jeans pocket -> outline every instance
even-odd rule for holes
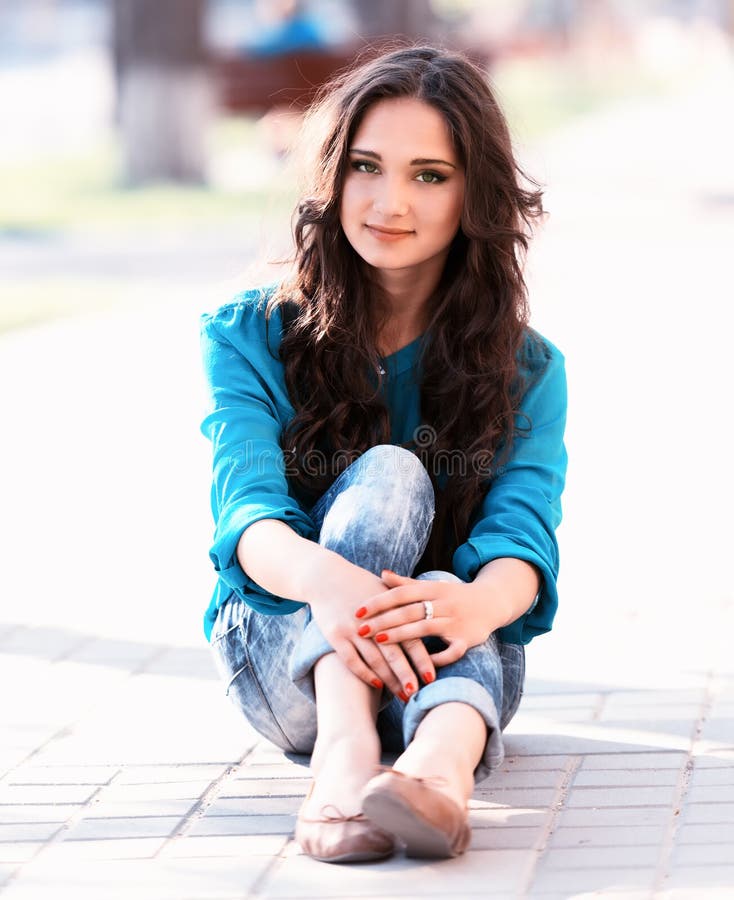
[[[504,729],[516,713],[523,695],[525,672],[525,653],[523,645],[500,642],[500,653],[503,675],[503,694],[500,727]]]
[[[281,749],[292,751],[293,747],[278,723],[248,650],[248,636],[251,618],[245,613],[237,625],[218,635],[211,644],[218,670],[226,685],[225,692],[230,699],[239,709],[253,728]]]

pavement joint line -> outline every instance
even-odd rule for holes
[[[575,777],[581,766],[583,759],[583,755],[574,755],[569,757],[564,773],[557,790],[555,802],[548,809],[548,815],[533,848],[536,852],[530,857],[527,873],[522,884],[522,896],[528,895],[536,878],[539,865],[548,847],[550,839],[555,830],[558,819],[565,805]]]
[[[672,805],[672,813],[661,848],[659,859],[653,882],[653,897],[662,890],[666,879],[670,871],[673,852],[677,835],[680,828],[681,816],[686,796],[690,788],[694,766],[696,745],[702,733],[715,699],[715,670],[710,670],[707,676],[706,689],[700,705],[699,712],[693,731],[686,760],[682,767]]]
[[[221,794],[220,789],[226,782],[231,781],[240,768],[253,753],[260,742],[257,741],[247,748],[239,761],[233,762],[216,778],[212,782],[209,787],[182,818],[177,828],[166,839],[151,858],[157,858],[166,851],[169,846],[185,837],[191,830],[197,822],[204,818],[206,811]]]

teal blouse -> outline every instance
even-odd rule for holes
[[[208,640],[219,607],[235,594],[260,613],[289,615],[303,604],[268,593],[244,572],[237,561],[236,548],[241,534],[250,524],[265,518],[281,519],[306,539],[319,539],[313,521],[288,487],[280,436],[295,414],[287,393],[283,365],[278,359],[282,322],[280,308],[271,317],[266,335],[265,306],[273,287],[245,291],[229,303],[201,317],[202,354],[211,404],[200,430],[213,444],[213,477],[210,501],[216,527],[210,555],[218,579],[203,621]],[[532,378],[521,405],[523,428],[530,422],[530,431],[514,440],[511,456],[494,479],[474,515],[469,536],[453,553],[453,572],[469,583],[483,565],[498,557],[514,557],[535,564],[543,577],[536,603],[525,615],[498,633],[505,642],[526,644],[537,635],[550,630],[558,603],[556,584],[559,561],[555,531],[561,520],[560,498],[564,485],[567,457],[563,441],[566,413],[566,385],[563,355],[550,342],[534,333],[535,341],[528,336],[528,361]],[[390,415],[392,444],[410,442],[420,424],[419,355],[423,343],[420,337],[383,360],[385,401]]]

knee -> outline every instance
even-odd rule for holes
[[[400,446],[388,444],[380,444],[369,449],[359,457],[356,463],[361,473],[371,481],[382,486],[392,498],[399,494],[407,501],[417,502],[433,510],[435,502],[434,490],[428,473],[420,460],[414,453]]]

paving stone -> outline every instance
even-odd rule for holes
[[[691,784],[693,787],[718,785],[726,787],[734,787],[734,765],[729,765],[712,768],[705,768],[695,767],[691,779]]]
[[[151,660],[162,651],[160,646],[131,641],[107,639],[91,639],[70,655],[70,659],[76,662],[109,666],[119,666],[131,671],[138,669],[145,661]]]
[[[479,796],[490,790],[523,789],[545,788],[557,790],[563,782],[565,774],[562,770],[512,770],[508,771],[502,770],[493,772],[489,779],[482,782],[475,791],[475,795]]]
[[[311,782],[311,778],[299,779],[292,778],[283,780],[275,779],[241,779],[228,781],[221,789],[220,798],[277,797],[294,796],[303,798],[307,792]]]
[[[571,757],[564,754],[557,755],[507,755],[502,765],[503,771],[525,771],[529,772],[544,771],[557,771],[564,772],[567,768]]]
[[[597,826],[585,827],[558,827],[550,837],[549,843],[550,847],[578,847],[582,846],[599,847],[659,846],[666,833],[666,828],[661,825],[642,825],[628,826],[612,827]]]
[[[670,807],[665,806],[652,806],[630,808],[620,807],[578,808],[562,810],[559,816],[557,825],[584,828],[593,826],[610,827],[622,826],[655,825],[661,826],[669,821],[671,813]]]
[[[707,719],[700,735],[700,739],[704,742],[708,742],[728,747],[734,746],[734,716],[719,716]]]
[[[281,780],[301,779],[310,778],[310,771],[308,767],[287,763],[283,764],[271,765],[266,764],[258,765],[244,765],[238,768],[233,780],[270,780],[274,779]]]
[[[734,749],[719,748],[715,749],[708,748],[699,742],[694,749],[693,757],[694,759],[694,770],[714,768],[729,767],[734,766]]]
[[[80,806],[72,804],[28,804],[26,805],[8,805],[0,806],[0,824],[31,823],[64,823],[76,813]]]
[[[594,892],[593,896],[607,896],[608,892],[615,892],[627,889],[650,892],[654,878],[654,872],[649,872],[642,868],[606,868],[596,867],[587,869],[561,870],[544,870],[538,874],[536,882],[532,885],[531,894],[554,892],[563,892],[567,897],[576,892]]]
[[[682,813],[684,821],[689,824],[696,824],[719,823],[726,824],[734,821],[734,804],[730,803],[697,803],[695,804],[686,804]]]
[[[8,776],[6,783],[14,785],[105,785],[120,771],[119,767],[109,766],[86,767],[80,766],[44,766],[26,765],[17,769]]]
[[[731,804],[734,803],[734,783],[727,784],[707,785],[695,784],[690,787],[686,797],[686,803],[719,803],[723,802]]]
[[[700,824],[691,824],[685,821],[677,832],[676,839],[677,844],[715,843],[729,843],[734,845],[734,820],[726,823]]]
[[[162,856],[179,857],[191,859],[198,857],[211,857],[257,855],[272,857],[278,856],[290,839],[287,835],[277,834],[198,835],[194,836],[190,834],[180,838],[175,838],[167,843],[162,852]]]
[[[12,824],[0,824],[0,842],[19,841],[46,841],[61,828],[63,823],[14,823]]]
[[[79,648],[89,641],[89,637],[82,634],[52,627],[34,626],[19,626],[15,631],[5,635],[2,648],[4,653],[11,654],[17,653],[28,654],[36,654],[49,661],[62,658],[74,649]]]
[[[642,787],[628,788],[622,787],[596,788],[573,788],[567,800],[568,808],[587,807],[611,807],[624,806],[639,807],[671,804],[674,797],[674,787]]]
[[[44,850],[44,861],[65,860],[112,860],[135,859],[151,859],[161,850],[167,839],[166,837],[143,837],[139,838],[64,840],[56,843]]]
[[[32,866],[24,868],[18,878],[5,888],[3,900],[36,900],[40,897],[60,897],[73,896],[75,900],[151,900],[242,900],[271,863],[267,857],[258,856],[230,859],[218,857],[209,861],[176,859],[134,860],[88,860],[84,862],[83,877],[80,877],[78,860],[57,858],[44,860],[42,855]]]
[[[206,782],[210,784],[226,772],[231,765],[224,762],[218,763],[205,763],[162,765],[155,766],[145,765],[126,765],[115,780],[114,786],[131,785],[154,785],[159,786],[171,782],[177,784],[189,782],[199,783]]]
[[[303,796],[275,796],[267,797],[218,798],[206,810],[206,816],[226,816],[284,815],[297,813],[303,801]]]
[[[685,888],[694,890],[698,892],[696,896],[700,897],[705,896],[708,900],[708,891],[713,888],[719,889],[729,892],[725,895],[731,898],[731,889],[734,882],[734,864],[715,866],[683,866],[677,867],[666,877],[663,887],[667,889]],[[700,892],[705,889],[707,893],[703,896]]]
[[[558,869],[568,870],[572,869],[601,868],[611,869],[618,868],[626,869],[637,868],[654,869],[660,855],[659,845],[644,845],[640,846],[628,845],[626,846],[600,847],[553,847],[544,854],[540,864],[542,871]]]
[[[301,854],[290,856],[277,862],[260,885],[261,895],[269,900],[277,898],[334,898],[404,896],[409,893],[421,895],[443,895],[451,898],[469,896],[480,888],[483,896],[513,897],[521,893],[524,881],[535,858],[535,852],[524,850],[476,850],[456,859],[432,862],[407,860],[402,855],[373,866],[325,866]]]
[[[293,833],[295,826],[295,817],[286,815],[272,815],[238,816],[229,815],[225,816],[208,816],[196,820],[188,833],[193,836],[259,835],[289,835]]]
[[[551,814],[549,810],[544,810],[502,807],[488,808],[475,808],[470,800],[469,809],[469,818],[472,828],[480,828],[504,826],[509,827],[529,827],[536,828],[543,827]]]
[[[625,769],[639,770],[644,769],[652,769],[656,770],[669,769],[679,770],[686,761],[686,753],[672,751],[663,753],[654,752],[644,753],[630,753],[624,752],[608,754],[590,754],[584,757],[580,767],[582,771],[602,769],[602,770]]]
[[[525,691],[522,701],[522,711],[543,709],[566,709],[570,708],[585,709],[596,709],[604,695],[600,693],[590,693],[530,694]]]
[[[192,801],[200,798],[211,787],[211,781],[169,782],[164,782],[160,784],[117,784],[106,786],[95,799],[101,803],[146,801],[150,802],[167,800]]]
[[[38,854],[44,846],[43,842],[35,841],[15,841],[0,844],[0,863],[26,863]]]
[[[167,817],[154,817],[111,818],[103,819],[92,818],[83,820],[74,825],[65,835],[65,840],[84,840],[151,837],[168,836],[174,832],[181,821],[180,817],[173,816]]]
[[[684,866],[698,866],[705,865],[722,866],[730,864],[734,855],[731,843],[721,843],[705,844],[698,843],[694,844],[678,844],[674,849],[672,859],[673,867]],[[731,885],[734,889],[734,881]]]
[[[655,734],[645,735],[640,730],[616,729],[610,726],[605,727],[597,724],[574,726],[575,734],[563,733],[559,723],[557,733],[549,733],[550,729],[548,721],[533,725],[539,730],[505,735],[507,749],[514,754],[529,755],[546,755],[550,754],[569,755],[582,755],[598,752],[611,753],[623,747],[626,751],[633,750],[640,752],[659,749],[660,743],[668,744],[670,749],[685,750],[689,743],[686,739],[667,734],[663,737]]]
[[[679,769],[665,769],[661,770],[649,769],[636,770],[630,769],[619,769],[607,770],[598,769],[594,770],[580,770],[573,779],[573,788],[582,787],[634,787],[673,786],[677,784],[680,774]]]
[[[538,828],[517,826],[519,827],[495,827],[473,828],[470,850],[509,849],[533,849],[542,836],[542,829]]]
[[[139,800],[126,803],[122,802],[110,802],[100,801],[89,806],[85,811],[85,818],[91,819],[100,818],[123,818],[160,816],[174,816],[180,818],[184,817],[197,807],[199,801],[195,799],[171,800],[154,799],[150,801]]]
[[[64,804],[85,803],[100,789],[96,785],[74,784],[5,784],[0,786],[0,806],[23,804],[48,804],[53,803]]]
[[[476,803],[490,803],[496,805],[527,808],[537,808],[546,809],[554,803],[558,792],[553,788],[501,788],[493,787],[488,784],[475,792],[473,796]]]

